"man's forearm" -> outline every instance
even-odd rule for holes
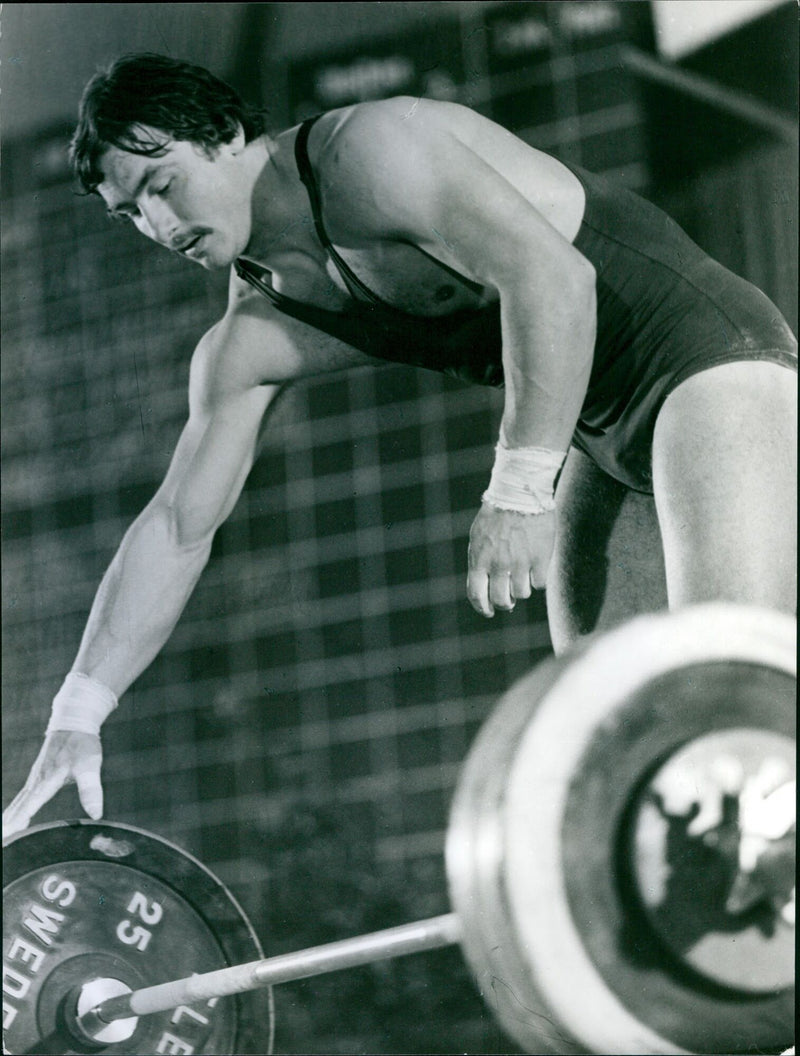
[[[550,277],[549,290],[538,289],[534,305],[521,289],[507,297],[503,310],[504,371],[506,378],[506,396],[500,439],[509,448],[538,447],[564,452],[568,449],[585,397],[591,371],[596,331],[596,301],[593,272],[577,272],[558,281],[556,276]]]
[[[127,532],[98,590],[73,668],[98,680],[120,696],[156,656],[173,630],[208,559],[212,536],[187,546],[176,540],[173,520],[166,506],[154,502],[140,516]]]

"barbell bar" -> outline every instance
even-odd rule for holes
[[[458,944],[462,935],[457,914],[450,913],[371,933],[178,980],[109,998],[77,1019],[76,1026],[85,1039],[94,1040],[98,1032],[116,1020],[147,1015],[214,998],[222,997],[389,959]]]
[[[546,661],[510,688],[484,725],[462,769],[451,811],[445,854],[453,913],[276,958],[235,961],[223,950],[222,967],[197,958],[169,983],[142,971],[139,954],[157,950],[170,914],[183,923],[173,879],[113,850],[133,833],[86,822],[66,828],[91,836],[89,899],[97,897],[97,870],[106,869],[109,892],[119,886],[122,895],[111,916],[112,945],[57,957],[27,1014],[26,1042],[66,1026],[78,1051],[94,1050],[115,1036],[115,1052],[174,1051],[144,1039],[145,1024],[174,1008],[169,1027],[210,1021],[210,1008],[280,982],[459,942],[481,993],[508,1034],[528,1052],[661,1053],[783,1051],[792,1041],[794,978],[794,801],[795,623],[788,616],[730,605],[713,605],[645,617],[588,641],[565,657]],[[56,947],[52,913],[65,909],[75,864],[61,855],[58,864],[22,871],[7,889],[17,931],[6,951],[21,1015],[24,985]],[[229,1023],[226,1041],[192,1038],[192,1052],[245,1052]],[[33,947],[30,936],[51,940],[50,951]],[[19,845],[38,838],[33,830],[17,838]],[[189,899],[193,913],[204,899]]]

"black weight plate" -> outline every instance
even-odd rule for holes
[[[4,1040],[9,1053],[77,1051],[65,1043],[59,1007],[70,990],[93,978],[116,978],[133,989],[264,957],[260,945],[240,906],[221,881],[196,859],[164,839],[127,825],[78,821],[39,826],[19,834],[4,847]],[[271,1051],[274,1020],[271,991],[258,991],[140,1018],[131,1038],[106,1046],[104,1053],[262,1053]]]

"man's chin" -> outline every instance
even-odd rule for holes
[[[233,260],[227,260],[220,261],[213,258],[204,257],[196,262],[205,270],[212,271],[218,271],[226,269],[233,265]]]
[[[218,271],[228,269],[233,265],[235,258],[225,254],[203,253],[193,259],[193,262],[208,271]]]

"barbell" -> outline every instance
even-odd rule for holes
[[[692,1053],[781,1052],[792,1042],[794,1001],[794,853],[795,621],[763,610],[716,604],[642,617],[537,666],[502,697],[470,749],[456,788],[444,847],[452,913],[268,959],[234,895],[200,862],[164,839],[129,826],[87,821],[38,826],[9,840],[4,853],[4,1048],[7,1053],[251,1053],[271,1051],[274,1027],[271,985],[459,942],[480,992],[509,1036],[526,1051],[538,1053]]]

